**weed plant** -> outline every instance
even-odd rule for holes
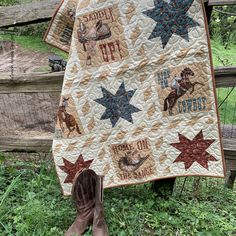
[[[151,184],[146,184],[110,189],[105,190],[105,197],[104,202],[106,218],[111,236],[148,236],[152,235],[165,236],[201,236],[225,236],[236,235],[236,192],[224,188],[224,180],[201,177],[201,181],[196,190],[194,182],[197,178],[189,177],[187,178],[177,178],[173,195],[167,199],[163,199],[157,196],[151,189]],[[61,236],[72,223],[76,215],[76,211],[70,199],[62,196],[60,186],[55,171],[54,167],[49,160],[48,160],[36,167],[21,161],[14,162],[13,157],[1,155],[1,160],[2,164],[0,170],[0,235],[15,236]],[[84,236],[92,235],[91,229]],[[13,165],[5,164],[7,163],[14,163]]]

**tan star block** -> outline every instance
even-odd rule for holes
[[[117,135],[115,139],[118,140],[123,140],[126,135],[127,132],[123,131],[120,131]]]
[[[125,74],[129,69],[130,68],[129,65],[125,65],[121,67],[120,68],[117,73],[117,76],[120,76]]]
[[[176,121],[172,123],[171,122],[168,128],[169,129],[173,129],[177,127],[181,122],[181,120],[177,121]]]
[[[84,92],[82,91],[78,91],[80,92],[77,92],[76,96],[78,99],[79,101],[81,97],[82,98],[84,96]]]
[[[150,131],[153,132],[154,132],[158,131],[162,124],[160,123],[155,123],[152,127]]]
[[[78,69],[76,65],[77,64],[74,64],[70,71],[72,74],[77,74],[78,73]]]
[[[78,6],[78,9],[82,9],[86,7],[90,4],[90,0],[83,0],[82,2],[81,0]]]
[[[101,135],[101,138],[99,142],[101,143],[102,142],[106,142],[111,134],[111,132],[107,132],[109,133],[105,133]]]
[[[140,56],[146,55],[145,54],[145,49],[143,44],[138,51],[137,55]]]
[[[156,149],[160,149],[160,148],[164,142],[164,140],[162,136],[161,138],[159,138],[155,145],[156,147]]]
[[[82,147],[83,148],[87,147],[85,148],[87,148],[91,146],[92,145],[95,138],[95,136],[91,137],[89,137],[84,143]]]
[[[85,75],[82,79],[80,83],[80,85],[87,85],[92,78],[92,76],[90,75]]]
[[[105,157],[105,155],[106,153],[104,148],[102,148],[99,152],[98,154],[99,160],[103,160]]]
[[[137,127],[132,135],[135,136],[136,136],[142,133],[143,131],[146,127],[146,125],[142,125],[142,126]]]
[[[144,100],[146,103],[146,101],[150,99],[148,98],[150,98],[152,94],[152,89],[150,85],[144,92]]]
[[[82,112],[84,115],[85,117],[89,112],[91,107],[90,106],[89,102],[87,101],[86,101],[82,108]]]
[[[89,131],[93,130],[95,126],[95,119],[96,118],[92,117],[89,122],[87,127]]]
[[[104,168],[103,171],[103,176],[106,176],[108,173],[110,169],[110,167],[109,163],[107,163]]]
[[[168,155],[164,154],[159,158],[159,163],[162,164],[167,160],[167,156]]]
[[[74,143],[69,144],[67,148],[66,147],[66,152],[68,152],[73,151],[76,147],[77,142],[72,142]]]
[[[103,81],[107,80],[110,73],[109,71],[104,71],[98,76],[100,77],[98,77],[100,81]]]
[[[138,26],[137,25],[131,34],[131,40],[133,45],[134,45],[141,34],[141,32],[142,32]]]
[[[129,24],[132,18],[136,13],[136,10],[135,5],[132,1],[132,3],[130,3],[127,10],[125,14],[126,14],[126,17]]]
[[[148,110],[148,112],[147,113],[149,118],[153,116],[156,111],[156,107],[154,103],[153,103]]]
[[[54,149],[53,152],[55,154],[59,152],[60,152],[61,149],[63,145],[61,144],[57,144]]]

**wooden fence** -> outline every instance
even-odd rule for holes
[[[55,116],[58,106],[64,74],[63,72],[61,72],[48,74],[38,73],[18,75],[12,79],[10,75],[4,77],[0,76],[0,107],[1,105],[0,118],[1,121],[0,126],[1,133],[0,142],[0,150],[7,151],[37,151],[46,152],[50,150],[52,139],[52,135],[55,124]],[[215,68],[216,82],[217,88],[228,87],[232,87],[236,86],[236,67],[221,67],[219,68]],[[235,149],[236,145],[236,139],[230,139],[226,138],[224,141],[224,149],[231,151]]]

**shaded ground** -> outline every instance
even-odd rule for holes
[[[49,52],[41,52],[33,51],[29,49],[26,49],[15,43],[13,43],[9,41],[0,41],[0,73],[11,73],[11,68],[13,63],[14,74],[20,73],[41,72],[50,72],[50,68],[48,64],[48,56],[53,54]]]

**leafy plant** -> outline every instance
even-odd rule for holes
[[[235,16],[236,9],[236,5],[232,6],[226,6],[214,7],[214,9],[211,17],[210,30],[211,35],[214,40],[219,42],[223,44],[225,48],[226,49],[227,49],[233,44],[235,44],[236,40],[236,30],[235,32],[236,24],[236,14]]]
[[[152,235],[171,236],[183,236],[208,235],[217,236],[232,235],[236,230],[236,192],[225,189],[223,180],[218,180],[207,178],[201,178],[197,199],[194,197],[193,186],[195,178],[189,176],[183,188],[184,178],[177,178],[173,196],[166,200],[159,197],[151,190],[151,184],[144,184],[105,190],[105,196],[104,201],[106,220],[108,224],[111,236],[148,236]],[[58,180],[53,166],[48,164],[50,160],[45,160],[37,171],[31,168],[20,169],[16,166],[22,166],[23,162],[15,161],[15,168],[10,168],[7,164],[3,162],[0,172],[0,235],[13,235],[19,236],[24,235],[47,236],[62,235],[75,219],[76,211],[70,199],[62,196]],[[92,234],[91,229],[84,236],[88,236]]]
[[[19,0],[1,0],[0,5],[1,6],[9,6],[14,5],[19,3]]]

